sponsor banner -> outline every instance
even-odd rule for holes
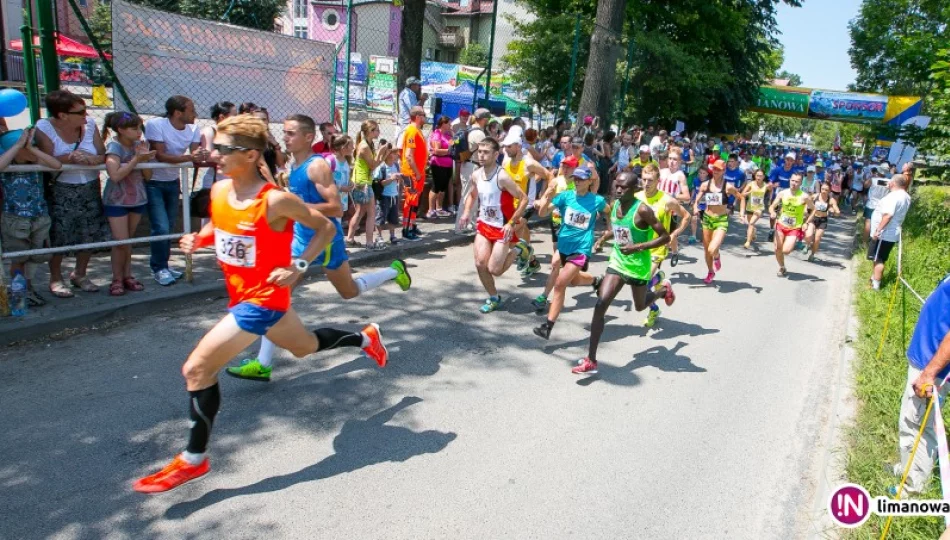
[[[786,87],[762,86],[756,105],[750,109],[757,112],[804,118],[808,116],[810,91],[805,89]]]
[[[383,112],[394,113],[396,98],[396,75],[398,67],[398,62],[397,58],[385,56],[370,56],[368,82],[366,90],[366,100],[368,108]]]
[[[813,90],[810,96],[808,112],[808,117],[831,120],[866,120],[883,121],[887,109],[888,97],[884,95],[854,93],[850,92],[836,92],[820,90]]]
[[[350,84],[362,85],[366,86],[368,78],[367,75],[368,67],[359,53],[351,53],[350,70]],[[338,84],[344,83],[346,75],[345,70],[345,58],[339,58],[336,63],[336,72]]]
[[[116,0],[112,3],[114,69],[119,79],[123,81],[139,114],[164,115],[164,103],[171,95],[184,95],[193,99],[197,111],[208,111],[214,102],[225,98],[238,103],[247,101],[267,104],[272,118],[280,118],[300,112],[322,116],[330,107],[330,90],[335,49],[333,44],[314,40],[307,40],[168,13]],[[117,108],[125,107],[123,100],[117,100]]]
[[[448,85],[454,87],[457,85],[457,80],[460,65],[437,62],[423,61],[421,64],[421,78],[423,87],[441,85]]]

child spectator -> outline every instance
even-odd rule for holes
[[[378,226],[389,230],[390,244],[395,246],[397,242],[395,231],[400,224],[399,208],[399,189],[401,177],[399,166],[396,162],[397,152],[391,152],[386,155],[383,163],[379,165],[374,173],[373,189],[379,191],[378,198],[380,205],[376,218],[376,222]]]
[[[127,112],[115,112],[106,114],[102,138],[107,139],[110,129],[116,134],[106,148],[106,167],[108,178],[103,194],[104,211],[110,225],[113,240],[126,240],[133,236],[147,206],[147,196],[144,181],[151,179],[151,170],[135,169],[138,164],[152,160],[156,153],[150,150],[148,143],[142,139],[144,124],[140,116]],[[112,296],[122,296],[128,291],[141,291],[145,286],[133,277],[131,271],[132,245],[121,245],[112,247],[111,260],[113,279],[108,292]]]
[[[3,147],[3,153],[0,159],[0,183],[2,184],[3,200],[2,214],[0,218],[0,240],[4,249],[11,252],[45,248],[49,247],[51,221],[44,195],[43,176],[41,172],[11,172],[6,170],[11,163],[20,164],[38,164],[54,169],[61,169],[61,163],[56,159],[34,147],[34,128],[23,130],[18,139],[9,147]],[[49,256],[36,255],[11,259],[10,265],[11,275],[20,272],[28,279],[27,301],[30,306],[37,307],[46,304],[46,300],[37,294],[33,287],[31,275],[25,271],[26,262],[43,263],[49,260]]]

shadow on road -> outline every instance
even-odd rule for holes
[[[418,432],[399,426],[385,425],[399,412],[423,400],[417,397],[404,397],[399,403],[374,415],[366,420],[347,420],[333,441],[334,454],[308,467],[289,474],[267,478],[253,484],[237,488],[215,489],[194,500],[173,505],[165,512],[165,517],[171,519],[183,519],[200,510],[229,499],[246,495],[276,492],[298,484],[328,478],[385,462],[404,462],[416,456],[440,452],[458,436],[454,433],[430,430]]]
[[[706,369],[693,364],[691,358],[679,353],[687,344],[681,340],[671,349],[665,346],[655,346],[635,354],[632,361],[621,367],[613,366],[600,362],[598,366],[598,373],[578,380],[577,384],[581,386],[587,386],[601,380],[612,385],[625,386],[634,386],[640,384],[641,380],[633,371],[641,368],[651,366],[665,372],[686,373],[706,373]]]

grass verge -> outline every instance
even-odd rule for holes
[[[897,463],[897,426],[901,398],[906,381],[907,362],[905,352],[915,326],[921,305],[920,301],[902,286],[898,288],[881,357],[877,357],[893,287],[897,279],[897,251],[896,247],[885,270],[881,291],[870,290],[868,283],[872,265],[865,259],[858,267],[855,296],[855,307],[859,322],[859,330],[854,343],[856,355],[856,391],[858,407],[854,425],[850,433],[846,473],[850,481],[865,487],[873,497],[885,494],[887,486],[896,484],[898,479],[885,472],[885,463]],[[944,189],[922,186],[914,195],[912,207],[903,227],[903,277],[924,299],[935,287],[938,279],[950,271],[950,194]],[[894,518],[888,534],[891,539],[935,539],[944,531],[943,519],[934,518]],[[873,516],[861,527],[849,532],[846,538],[875,539],[880,538],[886,518]],[[921,498],[941,499],[939,479],[936,473],[929,489]],[[950,415],[945,409],[944,417],[950,426]],[[862,248],[855,256],[865,256]]]

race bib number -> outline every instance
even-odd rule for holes
[[[631,244],[631,239],[630,230],[625,227],[619,227],[615,226],[613,229],[614,239],[614,243],[618,245],[625,246]]]
[[[587,229],[591,222],[591,214],[587,212],[579,211],[572,208],[567,208],[566,212],[563,218],[565,224],[571,227],[581,229]]]
[[[764,202],[764,198],[762,197],[752,196],[750,200],[750,202],[751,206],[756,207],[762,207]]]
[[[796,227],[796,220],[794,216],[790,216],[784,215],[786,216],[781,216],[780,221],[781,224],[787,227]]]
[[[479,211],[479,219],[487,224],[498,227],[503,226],[503,217],[500,206],[480,206]]]
[[[713,205],[723,205],[722,193],[709,193],[707,192],[704,196],[704,202],[708,205],[712,206]]]
[[[233,266],[240,267],[254,267],[256,264],[256,239],[252,236],[237,235],[226,232],[219,229],[215,229],[215,238],[217,259],[223,263]]]
[[[816,202],[815,205],[816,210],[819,211],[824,212],[828,210],[828,203],[824,202]]]

